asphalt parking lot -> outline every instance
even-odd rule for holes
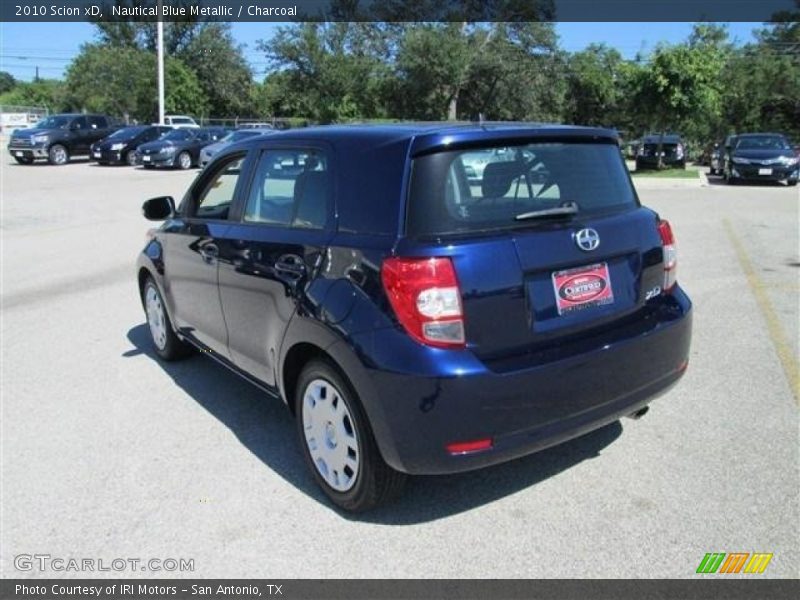
[[[162,364],[150,350],[135,281],[134,262],[149,224],[139,216],[142,200],[157,195],[181,196],[195,172],[152,172],[130,167],[98,167],[81,161],[63,167],[15,165],[6,154],[0,164],[2,215],[2,498],[0,567],[3,577],[82,575],[15,571],[14,555],[44,553],[57,557],[194,559],[194,577],[346,578],[353,577],[691,577],[706,552],[767,552],[775,555],[762,577],[798,577],[800,561],[798,431],[798,188],[768,185],[730,187],[717,183],[637,181],[641,199],[672,222],[679,249],[679,279],[695,303],[693,348],[687,376],[640,421],[624,420],[562,446],[492,469],[455,476],[414,478],[399,502],[358,518],[340,514],[327,504],[302,463],[288,410],[207,358],[198,356],[177,364]],[[152,575],[125,571],[87,575]]]

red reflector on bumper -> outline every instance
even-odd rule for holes
[[[492,438],[486,438],[467,442],[461,442],[448,444],[446,447],[447,452],[453,455],[472,453],[491,449],[493,446]]]

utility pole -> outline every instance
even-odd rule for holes
[[[164,75],[164,59],[163,36],[162,4],[161,0],[158,1],[158,9],[159,13],[157,25],[157,52],[158,74],[158,93],[159,115],[159,124],[164,125],[165,110]]]

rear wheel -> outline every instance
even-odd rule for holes
[[[159,290],[152,278],[148,278],[143,289],[143,300],[152,344],[157,354],[163,359],[169,361],[178,359],[188,355],[191,349],[187,344],[179,339],[174,332],[171,322],[165,308],[163,300]]]
[[[70,158],[69,153],[66,147],[60,144],[55,144],[48,150],[48,160],[50,164],[60,166],[68,163]]]
[[[14,158],[17,163],[25,165],[29,165],[33,163],[34,162],[33,158],[29,157],[19,157],[15,156]]]
[[[181,152],[177,158],[177,164],[180,169],[185,170],[189,169],[192,165],[192,161],[190,153],[183,151],[185,152]]]
[[[299,377],[295,401],[297,430],[305,460],[315,479],[328,497],[338,506],[348,511],[359,512],[373,508],[390,500],[400,492],[406,479],[405,475],[394,470],[385,463],[377,447],[370,425],[356,392],[345,378],[328,361],[314,360],[304,367]]]
[[[798,181],[796,180],[791,180],[787,181],[787,183],[788,186],[793,187],[797,185]]]

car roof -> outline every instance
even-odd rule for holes
[[[618,133],[610,129],[569,125],[508,122],[492,123],[457,123],[436,122],[432,123],[410,123],[367,125],[363,124],[318,126],[278,131],[268,137],[270,142],[290,141],[304,142],[340,142],[346,145],[360,145],[378,146],[409,142],[412,154],[418,154],[438,149],[475,146],[488,141],[503,141],[511,143],[531,138],[561,138],[566,137],[602,139],[608,141],[618,141]],[[264,138],[257,137],[236,143],[238,147],[255,146],[264,142]]]
[[[738,134],[732,137],[742,138],[753,137],[769,136],[786,137],[783,133],[764,132],[760,133],[752,132],[750,133]]]

